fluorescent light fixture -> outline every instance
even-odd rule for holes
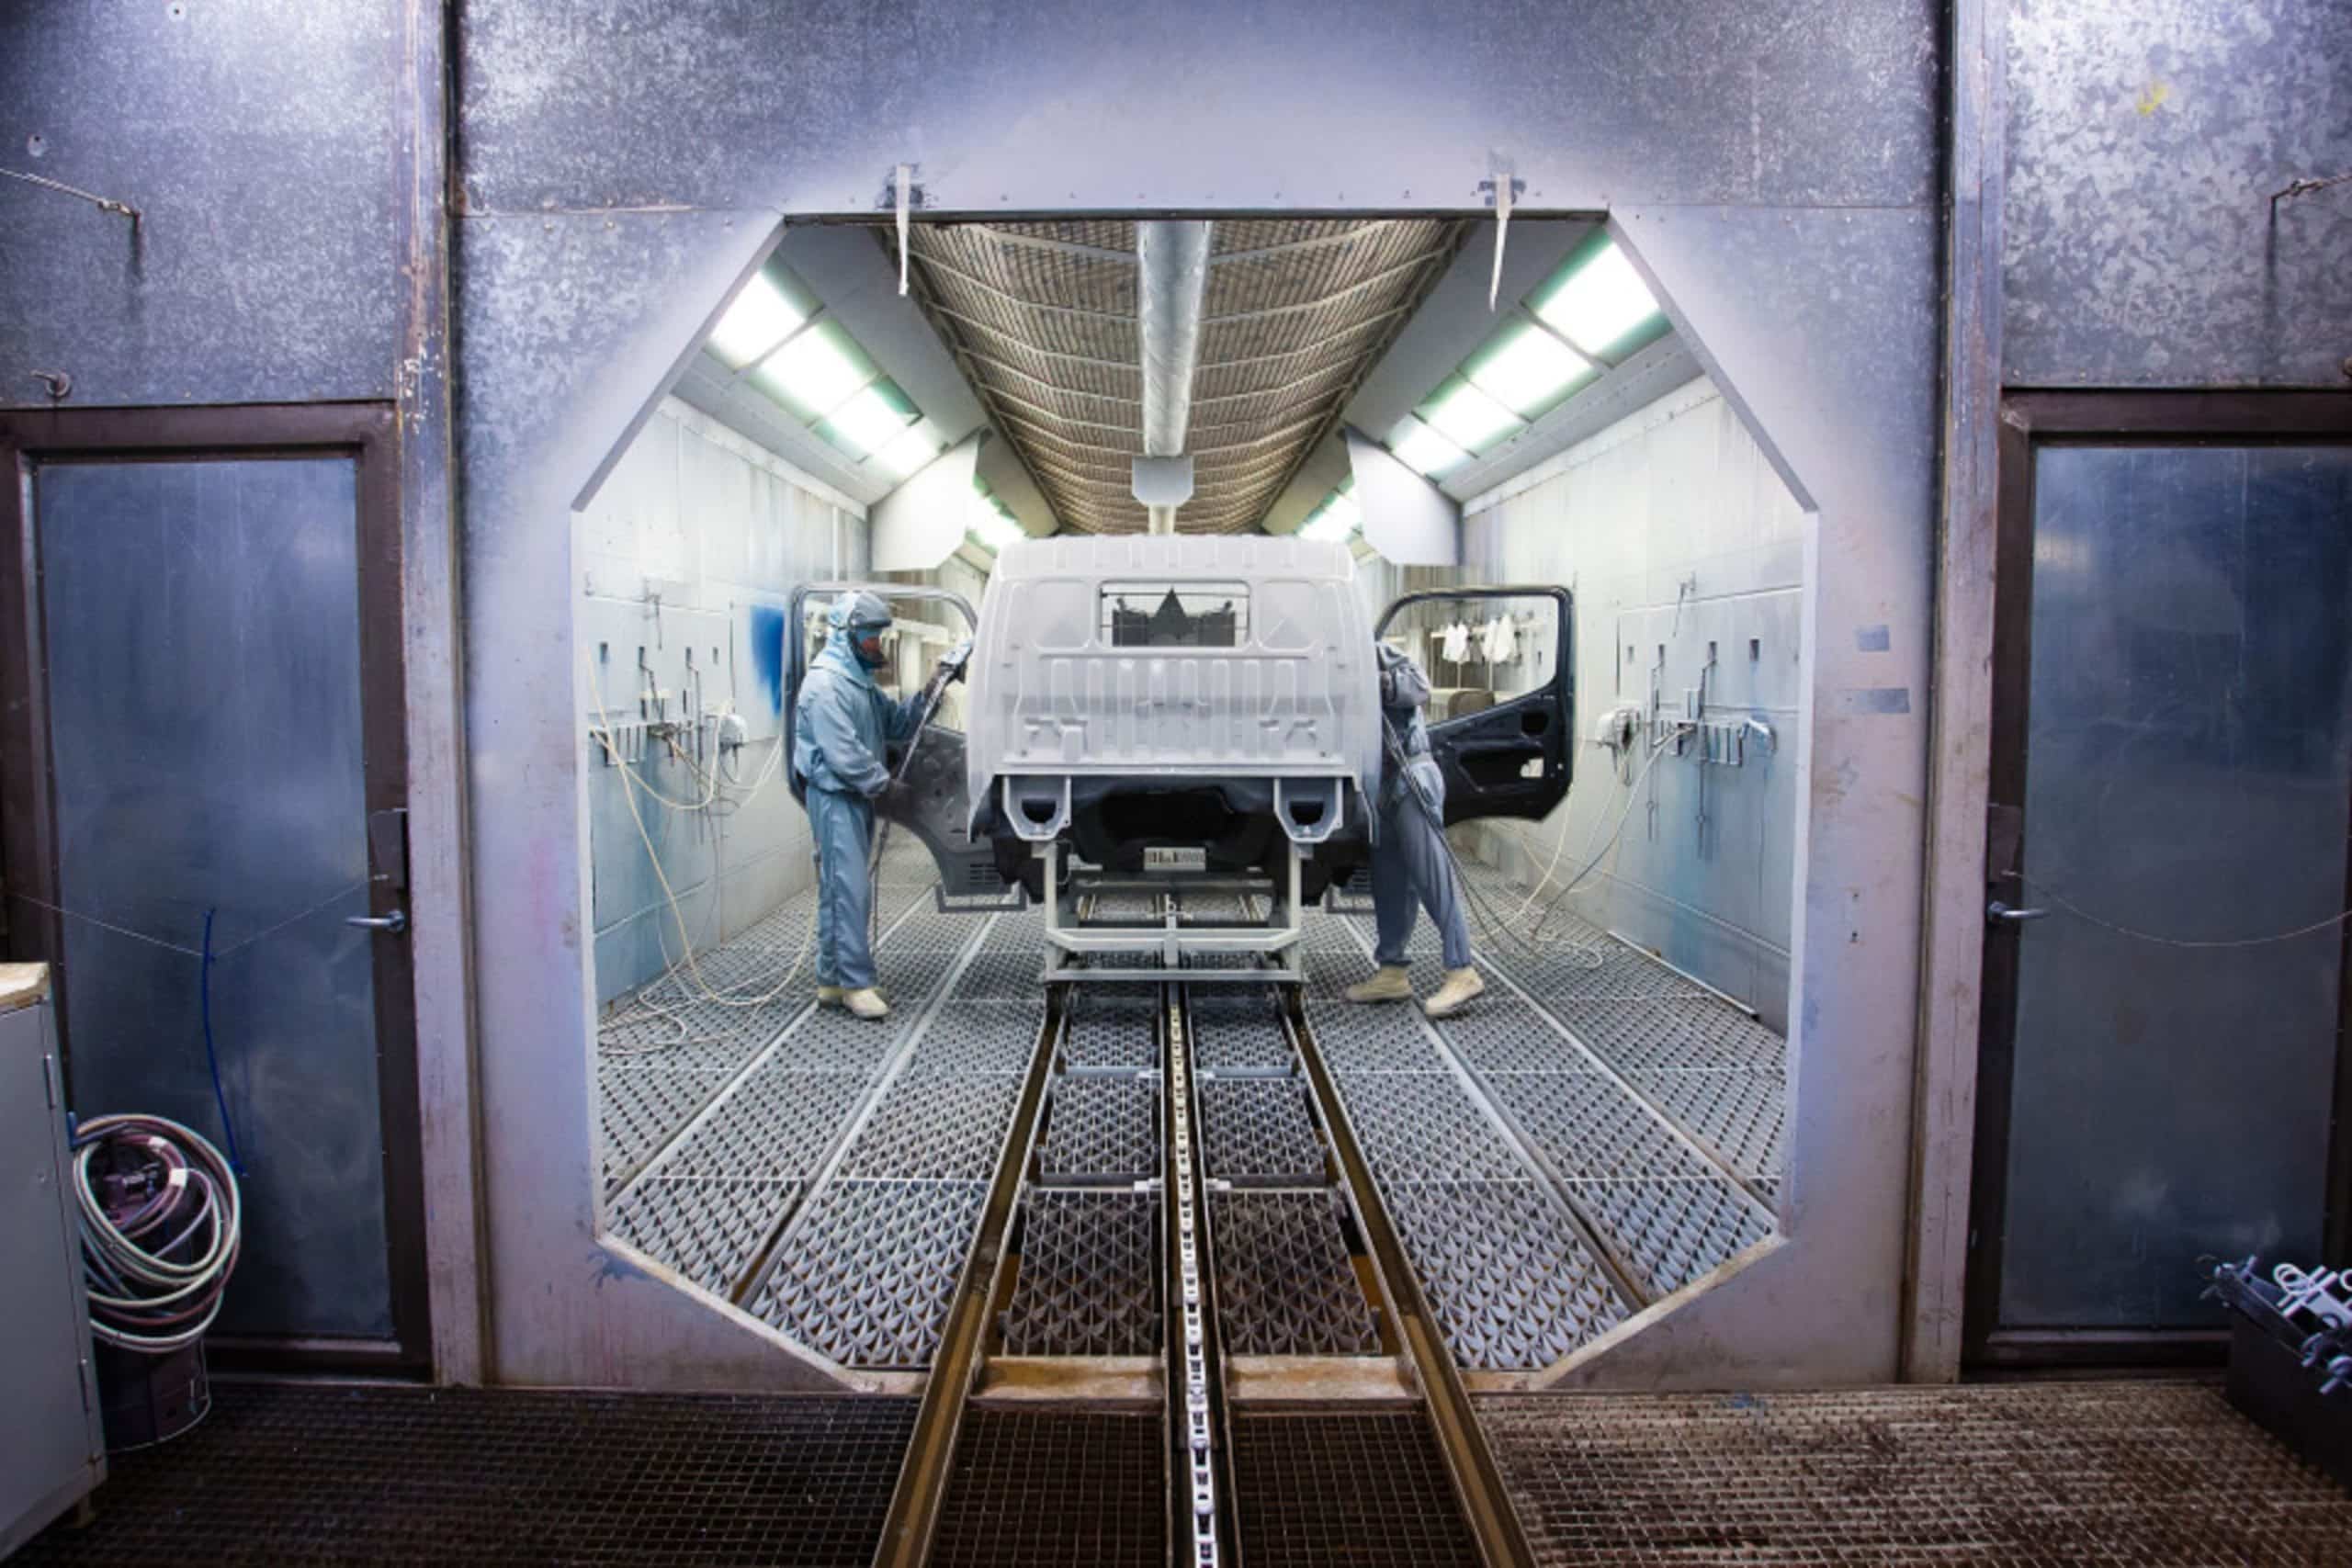
[[[1589,355],[1604,355],[1656,316],[1659,310],[1657,302],[1623,252],[1612,243],[1604,244],[1560,281],[1536,307],[1536,314]]]
[[[1594,371],[1590,362],[1548,332],[1523,322],[1504,329],[1465,365],[1464,373],[1469,382],[1522,418],[1532,419],[1558,402],[1566,392]]]
[[[909,424],[920,418],[920,412],[888,381],[878,381],[866,386],[848,397],[818,425],[820,434],[860,460],[897,440]]]
[[[1349,495],[1334,491],[1314,511],[1298,530],[1301,536],[1317,541],[1344,541],[1359,529],[1362,520],[1361,509]]]
[[[774,348],[807,320],[807,316],[764,272],[753,275],[710,333],[709,347],[729,368],[739,368]]]
[[[1426,477],[1434,479],[1468,460],[1470,455],[1441,434],[1409,415],[1391,431],[1387,444],[1395,456]]]
[[[1462,447],[1476,453],[1491,447],[1523,428],[1523,423],[1510,410],[1466,380],[1453,376],[1417,412],[1421,420]]]
[[[967,531],[978,537],[990,549],[1001,551],[1008,545],[1025,537],[1025,532],[1006,509],[992,500],[976,496],[969,514],[970,520]]]
[[[902,480],[927,466],[945,446],[929,425],[919,423],[910,427],[875,452],[870,461]]]
[[[813,421],[829,414],[874,378],[876,368],[847,333],[832,321],[825,321],[799,334],[762,363],[752,377],[775,392],[786,404],[806,420]]]

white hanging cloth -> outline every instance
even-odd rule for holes
[[[1467,657],[1470,641],[1470,629],[1464,624],[1457,622],[1444,628],[1442,644],[1442,655],[1447,661],[1458,663]]]
[[[1517,630],[1510,615],[1499,615],[1487,623],[1482,635],[1483,658],[1490,664],[1510,662],[1517,657]]]

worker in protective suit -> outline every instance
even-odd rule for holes
[[[1349,1001],[1365,1003],[1402,1000],[1413,996],[1405,953],[1415,925],[1417,898],[1440,931],[1445,973],[1441,988],[1423,1004],[1426,1014],[1438,1019],[1456,1012],[1486,988],[1474,960],[1454,868],[1442,831],[1444,792],[1443,776],[1431,752],[1422,713],[1431,693],[1426,674],[1410,657],[1383,643],[1376,648],[1384,738],[1384,761],[1371,868],[1377,942],[1375,976],[1346,989]]]
[[[879,990],[868,934],[873,895],[869,863],[875,823],[875,802],[893,782],[886,763],[887,745],[911,738],[922,718],[921,694],[895,702],[878,689],[872,672],[888,661],[882,640],[892,621],[888,606],[870,592],[836,596],[828,610],[829,638],[800,686],[795,708],[792,765],[802,784],[817,860],[817,972],[820,1004],[844,1006],[859,1018],[880,1019],[889,1010]]]

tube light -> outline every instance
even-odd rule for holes
[[[934,431],[919,423],[910,427],[875,452],[870,460],[899,479],[906,479],[928,465],[944,446]]]
[[[875,368],[846,333],[830,321],[803,333],[763,362],[752,375],[806,419],[812,420],[828,415],[873,378]]]
[[[1548,332],[1524,323],[1505,329],[1464,367],[1467,380],[1522,418],[1532,419],[1557,402],[1566,392],[1594,371],[1590,362]]]
[[[1605,244],[1554,288],[1535,310],[1538,315],[1589,355],[1603,355],[1659,313],[1657,300],[1623,253],[1613,243]]]
[[[1008,545],[1025,537],[1025,532],[1005,509],[991,501],[976,499],[970,514],[971,522],[967,531],[975,535],[992,550],[1001,551]]]
[[[1469,454],[1424,423],[1408,416],[1391,432],[1388,443],[1392,454],[1426,477],[1435,479],[1469,459]]]
[[[820,434],[861,459],[893,443],[920,414],[902,398],[888,396],[888,384],[876,382],[855,391],[837,407],[820,423]]]
[[[712,331],[709,348],[731,369],[738,368],[773,349],[807,320],[807,313],[797,307],[763,272],[752,277]]]
[[[1418,412],[1421,420],[1464,448],[1475,453],[1492,446],[1524,426],[1522,422],[1508,408],[1466,380],[1451,377]]]

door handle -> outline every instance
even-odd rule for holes
[[[346,917],[345,925],[394,933],[403,932],[409,925],[404,910],[397,908],[382,917]]]
[[[2046,918],[2050,911],[2045,908],[2014,908],[1996,898],[1987,904],[1986,916],[1988,922],[2021,923]]]

